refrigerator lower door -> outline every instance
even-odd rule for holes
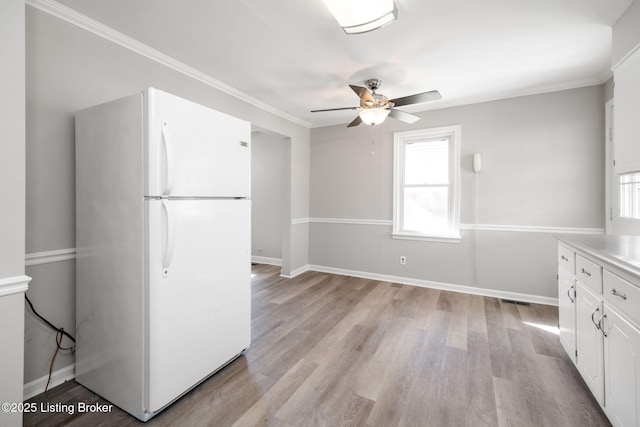
[[[250,345],[251,305],[250,284],[250,200],[188,200],[150,200],[146,202],[148,217],[149,316],[148,333],[148,399],[150,412],[158,411],[223,366]]]

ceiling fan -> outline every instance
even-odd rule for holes
[[[395,107],[437,100],[441,99],[440,93],[436,90],[388,100],[384,95],[375,92],[383,84],[381,79],[369,79],[364,82],[367,87],[349,85],[352,90],[360,97],[360,107],[346,107],[316,110],[310,112],[320,112],[344,110],[360,110],[359,115],[346,127],[353,127],[358,125],[363,122],[372,126],[382,123],[388,116],[409,124],[415,123],[421,117],[396,109]]]

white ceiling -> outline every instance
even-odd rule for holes
[[[108,0],[58,0],[58,2],[137,40],[283,112],[296,117],[314,127],[351,122],[355,111],[310,114],[310,109],[356,106],[359,101],[347,84],[362,85],[365,78],[381,78],[384,83],[379,92],[391,98],[437,89],[443,96],[441,101],[401,108],[410,112],[601,83],[610,75],[612,25],[634,0],[397,0],[398,20],[387,27],[365,34],[346,36],[320,0]]]

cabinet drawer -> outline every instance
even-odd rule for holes
[[[558,262],[558,267],[567,272],[571,274],[575,274],[575,259],[576,255],[573,251],[559,243],[558,248],[557,260]]]
[[[602,293],[602,267],[594,263],[579,255],[576,255],[576,277],[578,281],[586,285],[590,288],[598,293]]]
[[[604,299],[614,307],[618,309],[627,316],[629,320],[636,324],[640,324],[640,288],[628,281],[604,269],[603,278],[603,288]]]

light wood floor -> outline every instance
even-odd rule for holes
[[[552,332],[557,326],[557,308],[539,305],[524,306],[505,303],[497,299],[314,272],[308,272],[294,279],[281,278],[277,267],[259,265],[254,267],[252,346],[245,354],[148,422],[148,426],[380,426],[384,427],[401,426],[606,426],[610,424],[561,347],[557,335]],[[79,414],[27,414],[24,419],[25,426],[127,426],[143,424],[115,407],[109,415]],[[65,403],[105,401],[72,381],[33,398],[30,402]]]

